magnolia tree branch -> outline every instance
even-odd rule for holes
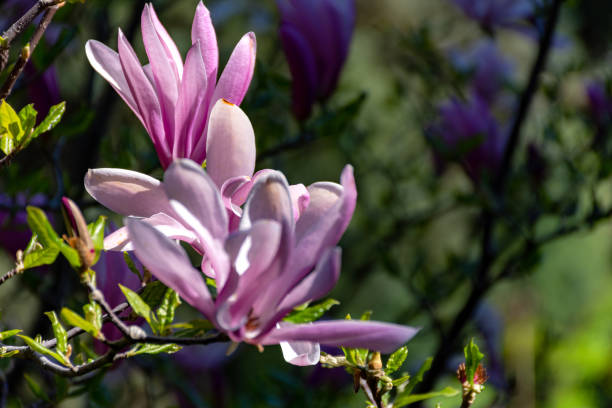
[[[428,391],[432,389],[438,377],[444,370],[464,327],[469,321],[480,301],[497,280],[488,276],[496,257],[492,245],[492,239],[495,223],[495,209],[485,208],[482,216],[483,232],[481,244],[481,258],[472,290],[467,300],[456,316],[450,327],[441,340],[433,359],[432,366],[420,387],[421,391]],[[506,181],[511,169],[512,161],[519,144],[522,127],[538,87],[541,74],[545,67],[552,43],[563,0],[553,0],[550,6],[548,18],[544,32],[539,41],[538,52],[531,69],[527,85],[520,98],[504,152],[503,160],[494,185],[494,192],[498,198],[502,196]]]
[[[0,99],[5,99],[10,93],[13,87],[39,42],[52,20],[57,10],[65,3],[57,1],[53,1],[52,5],[48,6],[41,21],[28,44],[22,50],[21,54],[10,73],[7,79],[0,90]]]
[[[40,0],[5,31],[2,33],[3,43],[0,47],[0,73],[4,70],[8,61],[11,44],[32,22],[38,15],[46,9],[64,2],[64,0]]]

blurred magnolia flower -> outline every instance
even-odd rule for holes
[[[451,52],[451,60],[458,71],[469,74],[472,80],[471,87],[474,94],[485,101],[489,103],[493,102],[504,84],[510,79],[512,72],[512,65],[500,52],[494,41],[482,41],[466,52],[455,51]]]
[[[355,7],[354,0],[276,0],[281,16],[279,34],[292,76],[293,112],[298,119],[303,120],[309,116],[316,100],[325,100],[330,96],[336,87],[342,67],[346,59],[355,23]]]
[[[469,176],[477,182],[485,175],[494,176],[503,157],[506,138],[505,133],[501,131],[497,122],[492,115],[487,102],[476,96],[465,102],[453,99],[440,106],[439,111],[440,117],[437,123],[430,128],[429,136],[436,151],[436,158],[439,162],[446,159],[456,160],[460,162]]]
[[[612,118],[612,99],[606,89],[605,84],[596,81],[592,81],[586,85],[586,90],[585,88],[588,104],[589,112],[596,124],[601,127],[610,122]]]
[[[191,31],[192,45],[187,54],[184,64],[176,45],[160,22],[151,4],[145,5],[140,22],[145,49],[150,63],[143,67],[120,29],[118,36],[118,53],[97,41],[91,40],[86,43],[86,54],[93,68],[104,77],[124,100],[140,120],[151,137],[161,164],[165,168],[176,158],[189,158],[201,164],[207,157],[207,129],[210,112],[216,101],[223,98],[235,104],[241,104],[253,75],[256,47],[255,36],[252,32],[244,35],[234,49],[223,72],[217,82],[218,58],[218,48],[215,32],[207,8],[200,2],[197,7]]]
[[[288,362],[298,365],[313,365],[319,361],[319,344],[377,350],[388,353],[399,347],[416,334],[417,329],[393,324],[367,321],[324,321],[307,324],[292,324],[281,321],[294,307],[322,297],[336,285],[340,269],[340,250],[336,245],[349,223],[355,207],[356,191],[351,167],[347,166],[342,173],[341,184],[326,182],[316,183],[308,187],[310,201],[296,222],[289,187],[282,173],[273,170],[256,180],[247,198],[237,231],[229,233],[227,211],[214,180],[196,163],[184,159],[173,162],[164,175],[164,188],[172,208],[182,221],[190,225],[206,253],[201,271],[193,267],[183,248],[147,222],[131,217],[127,219],[127,228],[137,257],[161,282],[172,288],[188,303],[197,309],[220,330],[236,342],[242,341],[259,346],[281,344],[284,357]],[[213,299],[201,272],[215,280],[218,295]]]
[[[520,20],[524,20],[532,15],[534,10],[533,4],[531,0],[452,0],[468,17],[476,21],[487,30],[491,30],[497,27],[512,27]]]
[[[21,192],[12,197],[0,193],[0,247],[6,250],[10,255],[14,257],[17,251],[25,249],[30,239],[32,234],[27,224],[27,214],[25,209],[28,205],[37,206],[42,206],[47,204],[48,200],[46,196],[40,193],[29,197],[27,193]]]
[[[219,100],[212,110],[208,127],[207,150],[209,154],[206,164],[208,175],[221,195],[229,216],[229,231],[237,228],[242,212],[240,207],[245,201],[255,181],[273,171],[265,169],[253,174],[256,155],[254,133],[249,119],[239,107],[224,100]],[[190,224],[183,221],[171,206],[168,197],[168,190],[176,187],[166,181],[162,182],[144,174],[124,169],[90,169],[85,177],[85,187],[91,196],[108,208],[122,215],[142,217],[169,237],[186,241],[202,254],[204,250],[202,243]],[[105,238],[105,249],[122,250],[131,250],[132,246],[125,228],[121,228]],[[294,218],[298,217],[308,203],[308,192],[304,186],[300,184],[289,187],[293,202]]]

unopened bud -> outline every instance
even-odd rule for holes
[[[370,359],[368,363],[368,368],[371,370],[381,370],[383,366],[380,352],[373,352]]]
[[[71,247],[77,250],[81,264],[84,269],[88,269],[93,264],[95,256],[95,249],[84,218],[79,208],[73,201],[66,197],[62,197],[62,210],[67,229],[71,238],[67,240]]]
[[[23,60],[27,60],[30,58],[31,52],[30,45],[28,42],[23,48],[21,52],[21,57]]]
[[[135,340],[142,339],[146,338],[146,333],[141,327],[134,325],[128,327],[129,335],[131,338]]]

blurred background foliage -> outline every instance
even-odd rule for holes
[[[242,107],[254,125],[259,156],[257,168],[282,169],[290,182],[309,184],[318,180],[335,180],[346,162],[355,166],[359,197],[356,213],[343,241],[343,276],[330,296],[342,302],[330,312],[335,318],[372,309],[375,319],[422,326],[422,331],[410,344],[406,368],[413,372],[438,349],[440,341],[468,297],[477,275],[482,227],[481,208],[490,205],[491,189],[485,180],[468,176],[456,162],[441,170],[434,160],[429,130],[438,121],[439,107],[451,98],[466,98],[475,73],[459,63],[479,42],[492,41],[509,66],[493,116],[501,129],[509,129],[517,96],[523,89],[538,48],[537,35],[510,29],[484,30],[448,0],[357,0],[357,22],[349,55],[336,93],[304,123],[298,123],[291,114],[291,80],[277,32],[279,17],[274,1],[207,0],[220,46],[220,64],[224,64],[239,36],[250,30],[257,34],[257,63],[254,79]],[[461,345],[475,336],[487,357],[490,382],[474,406],[543,407],[600,407],[612,405],[612,296],[612,242],[609,222],[588,225],[612,207],[612,147],[608,117],[598,120],[586,88],[595,81],[610,96],[612,2],[601,0],[565,1],[550,58],[522,132],[494,233],[500,268],[506,258],[518,258],[512,274],[485,294],[467,325],[455,337],[456,346],[436,379],[439,387],[455,382],[454,372],[462,358]],[[119,224],[123,221],[95,203],[83,190],[83,176],[89,167],[122,167],[161,177],[161,169],[145,130],[123,102],[86,62],[84,42],[92,37],[116,49],[116,29],[121,27],[145,62],[139,27],[142,1],[87,0],[85,4],[61,8],[34,57],[34,74],[22,78],[9,100],[17,108],[31,101],[31,87],[42,71],[54,69],[60,98],[67,101],[66,115],[58,128],[41,137],[2,171],[0,189],[6,197],[44,195],[43,208],[59,220],[59,200],[63,194],[77,201],[90,221],[103,212]],[[288,366],[274,346],[262,354],[245,344],[231,357],[224,357],[224,346],[188,349],[162,359],[147,356],[119,364],[106,374],[69,388],[75,395],[60,406],[207,407],[332,407],[363,406],[363,395],[352,393],[352,378],[342,371]],[[40,312],[82,303],[86,296],[67,264],[27,272],[1,288],[0,315],[3,328],[22,327],[33,333],[48,334],[49,327]],[[41,396],[57,393],[68,386],[25,361],[2,361],[2,378],[9,386],[8,406],[46,406]],[[154,0],[158,15],[183,54],[189,46],[191,21],[196,4],[193,0]],[[524,254],[517,249],[523,242],[544,237],[565,226],[573,232]],[[2,229],[14,232],[21,206],[10,200],[3,204]],[[440,401],[443,407],[460,406],[460,396]],[[8,271],[14,253],[7,249],[2,264]],[[23,376],[27,375],[43,389],[35,393]],[[12,20],[8,11],[1,13],[3,28]],[[188,318],[193,314],[185,304],[178,310]]]

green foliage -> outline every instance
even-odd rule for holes
[[[173,334],[178,337],[195,337],[204,335],[206,332],[214,327],[208,320],[202,319],[197,319],[187,322],[182,322],[173,324],[168,327],[176,330]]]
[[[67,333],[66,331],[59,321],[55,312],[51,311],[44,314],[50,319],[55,337],[57,342],[56,345],[56,349],[64,356],[68,355],[68,350]]]
[[[44,346],[41,342],[36,339],[33,339],[25,335],[17,335],[23,339],[26,344],[34,351],[41,354],[46,355],[53,358],[62,364],[67,366],[71,366],[70,362],[65,356],[54,351]]]
[[[94,324],[85,319],[75,312],[69,309],[64,307],[61,311],[61,316],[64,321],[69,324],[73,326],[78,327],[82,329],[91,335],[96,338],[100,338],[101,334]]]
[[[11,329],[13,330],[9,330],[1,332],[0,333],[0,341],[3,341],[21,332],[23,330],[19,329]]]
[[[51,263],[56,259],[53,257],[54,251],[60,251],[74,268],[80,267],[80,262],[78,252],[63,241],[54,230],[44,212],[39,208],[32,206],[26,207],[27,215],[27,221],[28,225],[37,238],[36,238],[41,245],[43,251],[47,249],[47,253],[38,253],[32,261],[36,260],[39,265],[44,265],[43,261]]]
[[[484,354],[480,352],[478,346],[474,342],[472,338],[470,342],[464,349],[466,372],[467,379],[470,383],[470,385],[474,386],[474,377],[478,366],[484,357]]]
[[[397,397],[393,405],[394,408],[400,408],[416,402],[439,397],[453,397],[459,394],[460,391],[451,387],[447,387],[439,391],[432,392],[421,394],[415,394],[407,395],[403,394]]]
[[[159,281],[154,281],[147,284],[141,292],[140,296],[145,303],[152,309],[159,307],[165,295],[167,287]]]
[[[141,281],[143,280],[143,277],[141,273],[136,266],[130,256],[128,252],[123,252],[124,260],[129,270],[133,273],[138,276]]]
[[[103,243],[104,239],[104,234],[107,218],[108,217],[103,216],[99,216],[95,222],[88,224],[87,228],[96,252],[96,256],[94,261],[94,265],[99,258],[100,253],[103,249],[104,245]]]
[[[24,252],[21,268],[24,270],[43,265],[48,265],[54,262],[59,253],[59,248],[55,246],[45,248],[39,244],[37,235],[34,233],[31,238],[29,243]]]
[[[419,369],[417,373],[412,379],[406,388],[404,392],[406,395],[410,394],[417,384],[422,382],[424,375],[431,367],[433,359],[432,357],[428,357]]]
[[[59,123],[65,111],[65,102],[52,106],[49,112],[39,125],[35,126],[38,113],[34,108],[32,104],[27,105],[17,113],[4,99],[0,104],[0,149],[6,155],[14,154],[23,149],[33,140],[42,134],[51,130]]]
[[[173,322],[175,314],[175,309],[181,304],[180,299],[177,293],[169,287],[166,291],[160,306],[159,307],[156,312],[159,321],[158,331],[163,334],[167,331],[169,325]]]
[[[102,309],[98,303],[93,300],[83,306],[83,310],[87,321],[91,323],[97,331],[101,331],[103,323],[102,314]]]
[[[149,306],[137,293],[126,287],[120,284],[118,285],[126,298],[127,301],[135,313],[145,319],[154,332],[157,332],[159,326],[157,318]]]
[[[128,352],[127,355],[130,357],[142,354],[158,354],[163,353],[172,354],[181,350],[183,348],[175,344],[165,344],[161,345],[153,344],[139,344]]]
[[[309,306],[301,310],[294,310],[282,320],[297,324],[302,323],[306,323],[315,321],[319,319],[329,310],[334,306],[340,304],[340,302],[334,299],[328,299],[313,306]]]
[[[28,386],[28,387],[36,397],[43,400],[47,402],[50,402],[51,400],[48,395],[40,384],[28,375],[24,373],[24,379],[25,379]]]
[[[385,369],[385,373],[388,375],[398,370],[403,364],[408,354],[408,350],[406,346],[404,346],[399,349],[390,355],[387,361]]]

